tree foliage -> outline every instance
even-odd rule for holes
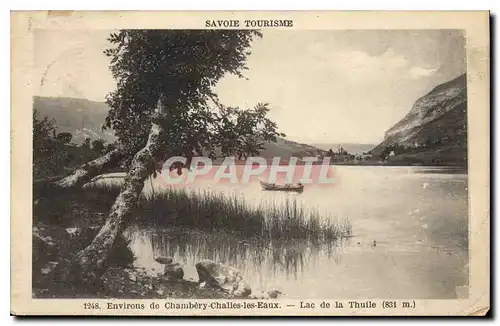
[[[69,136],[59,137],[56,134],[55,121],[46,117],[40,119],[36,110],[33,110],[33,174],[35,178],[41,177],[52,176],[62,172],[70,159],[69,154],[65,147],[66,141]]]
[[[222,154],[226,156],[235,155],[240,159],[259,154],[264,147],[264,142],[275,142],[277,136],[284,136],[284,134],[277,132],[277,124],[266,117],[270,106],[266,103],[259,103],[252,109],[246,110],[230,107],[220,107],[220,112],[216,113],[218,124],[216,143],[219,144]]]
[[[66,132],[56,133],[56,121],[48,117],[40,118],[37,110],[33,110],[33,176],[37,179],[42,179],[48,177],[52,177],[63,174],[77,166],[87,163],[90,160],[97,158],[103,151],[94,149],[90,147],[90,140],[88,137],[81,146],[70,143],[73,137],[71,133]]]
[[[97,139],[93,141],[92,142],[92,149],[97,152],[100,153],[102,153],[105,149],[105,141],[102,139]]]
[[[73,137],[71,133],[65,132],[60,132],[62,133],[58,133],[56,137],[58,141],[62,142],[66,144],[69,144],[71,142],[72,138]]]
[[[165,131],[163,140],[164,146],[164,159],[173,156],[186,156],[188,160],[195,155],[213,155],[218,149],[225,155],[253,155],[262,149],[264,141],[274,141],[278,135],[276,124],[266,117],[270,107],[266,104],[258,104],[252,109],[243,109],[223,106],[214,91],[217,82],[226,74],[233,74],[241,78],[246,67],[245,63],[250,51],[251,42],[257,37],[261,37],[260,32],[249,30],[122,30],[109,36],[112,47],[103,52],[111,59],[110,69],[117,82],[117,89],[107,96],[107,103],[111,108],[105,123],[105,128],[113,128],[123,149],[130,157],[145,145],[153,117],[153,112],[158,98],[163,97],[163,102],[168,112],[168,117],[160,122]]]
[[[53,149],[53,136],[55,132],[54,120],[50,119],[47,116],[40,120],[37,116],[38,114],[37,110],[33,110],[33,153],[35,159],[43,155],[50,154]]]

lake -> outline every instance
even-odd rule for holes
[[[131,248],[136,256],[135,267],[154,273],[161,271],[163,266],[153,261],[156,256],[171,256],[184,266],[185,278],[197,280],[195,262],[207,258],[238,268],[257,294],[261,291],[279,289],[289,298],[312,298],[367,299],[372,298],[443,299],[468,297],[468,219],[467,174],[440,167],[332,166],[336,177],[334,184],[329,186],[305,185],[304,193],[264,192],[257,181],[246,185],[216,184],[206,181],[188,187],[194,191],[207,190],[245,198],[249,205],[262,205],[269,201],[278,201],[293,198],[306,207],[317,208],[332,218],[348,218],[352,225],[353,236],[328,243],[313,243],[300,241],[264,243],[238,237],[221,231],[207,232],[187,230],[132,226],[124,233],[131,241]],[[160,176],[151,182],[147,181],[145,191],[160,191],[166,186]]]

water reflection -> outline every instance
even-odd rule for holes
[[[153,258],[160,256],[171,256],[176,261],[186,266],[188,278],[197,279],[195,264],[202,259],[210,259],[239,269],[247,280],[255,287],[259,288],[272,283],[274,278],[283,275],[293,279],[301,277],[309,268],[313,268],[319,257],[328,257],[333,263],[338,262],[342,248],[346,245],[346,240],[335,240],[328,243],[322,243],[310,241],[265,241],[258,238],[250,239],[243,239],[233,234],[218,231],[206,232],[175,228],[165,229],[147,228],[136,226],[128,229],[125,234],[131,242],[131,247],[137,258],[135,263],[136,267],[143,268],[152,273],[159,273],[163,268]]]

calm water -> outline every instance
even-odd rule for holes
[[[467,231],[467,175],[441,168],[407,167],[379,167],[335,166],[336,184],[328,187],[307,186],[302,194],[262,191],[258,183],[243,185],[218,185],[206,182],[192,186],[193,190],[210,190],[244,197],[250,205],[258,205],[273,200],[285,200],[292,195],[305,206],[318,208],[334,218],[350,218],[354,237],[327,244],[298,242],[286,243],[259,243],[237,238],[226,233],[206,233],[189,230],[164,230],[155,228],[143,229],[133,226],[125,232],[131,240],[131,246],[137,257],[135,265],[154,273],[162,270],[162,266],[154,262],[154,257],[161,255],[170,256],[185,265],[186,278],[198,279],[194,264],[201,259],[209,258],[239,268],[256,293],[262,290],[280,289],[290,298],[451,298],[467,296],[468,272]],[[160,178],[153,182],[154,191],[160,191],[164,186]]]

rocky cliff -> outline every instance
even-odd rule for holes
[[[373,150],[374,155],[380,155],[384,150],[397,148],[388,161],[394,163],[403,159],[409,163],[416,163],[433,165],[438,164],[465,165],[467,157],[467,87],[465,74],[438,86],[424,96],[418,99],[405,117],[385,133],[384,141]]]

